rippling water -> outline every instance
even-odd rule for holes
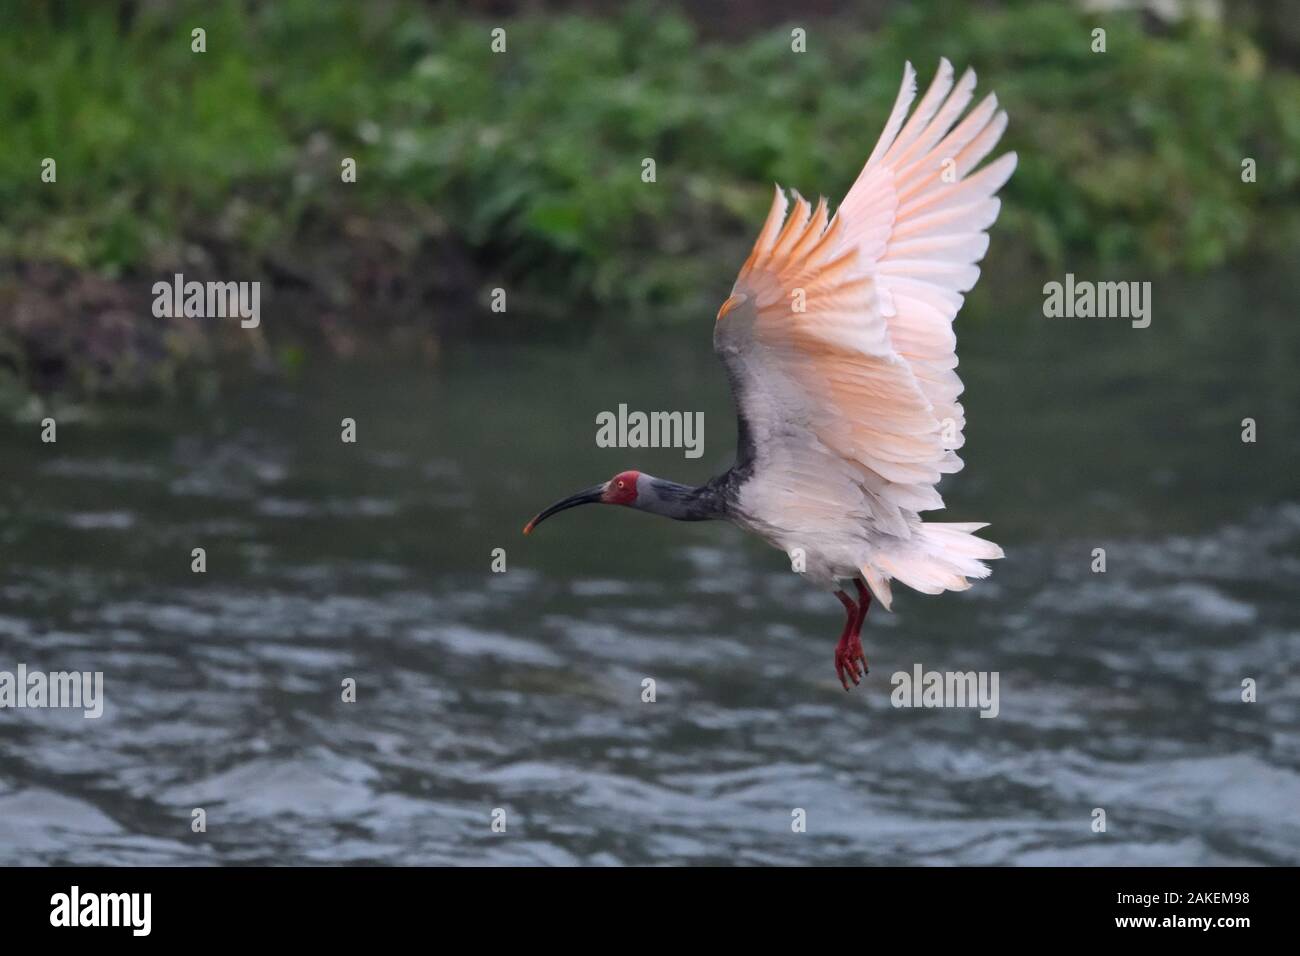
[[[734,429],[706,335],[621,349],[468,350],[438,369],[315,362],[301,378],[275,383],[234,380],[214,400],[60,416],[58,444],[42,445],[33,421],[0,425],[0,669],[103,670],[107,705],[100,721],[65,711],[0,710],[0,863],[698,863],[1169,864],[1300,863],[1300,502],[1294,301],[1237,315],[1245,280],[1216,279],[1168,291],[1150,330],[1101,323],[1051,324],[1022,302],[1017,316],[961,329],[969,418],[967,469],[946,488],[951,520],[989,520],[1008,557],[970,593],[931,598],[898,589],[894,615],[872,610],[864,636],[873,671],[860,690],[841,692],[830,659],[842,617],[837,602],[791,576],[783,556],[725,525],[679,525],[605,508],[569,512],[523,540],[521,522],[552,499],[631,466],[685,481],[727,465]],[[706,455],[594,448],[594,415],[623,401],[633,408],[705,410]],[[925,668],[999,672],[1001,714],[892,708],[890,674]],[[1257,417],[1261,441],[1242,445],[1239,420]],[[339,442],[341,418],[357,419],[358,443]],[[190,573],[190,550],[207,548],[208,573]],[[207,833],[190,832],[193,808],[207,810]],[[1090,572],[1095,547],[1107,549],[1107,573]],[[490,571],[495,547],[507,549],[507,573]],[[1241,702],[1242,679],[1257,681],[1258,702]],[[807,811],[807,833],[791,832],[793,809]],[[1107,811],[1107,833],[1091,832],[1095,807]],[[343,679],[357,680],[357,702],[341,701]],[[506,833],[491,832],[493,808],[506,810]],[[656,680],[657,701],[641,702],[644,678]]]

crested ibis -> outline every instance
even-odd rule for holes
[[[833,217],[824,197],[814,206],[792,190],[793,212],[780,186],[753,248],[716,318],[712,343],[727,372],[738,417],[738,450],[733,468],[696,488],[629,470],[546,507],[523,528],[526,535],[551,515],[586,503],[620,505],[684,521],[727,519],[801,560],[805,577],[835,593],[847,615],[834,655],[836,674],[846,691],[868,672],[859,634],[873,598],[889,610],[892,580],[927,594],[964,590],[991,572],[984,561],[1003,557],[1001,547],[973,534],[986,524],[923,522],[918,515],[945,506],[935,487],[943,475],[959,471],[964,420],[952,322],[977,276],[1001,202],[994,196],[1016,167],[1016,154],[1008,153],[974,171],[998,143],[1008,121],[992,93],[962,117],[973,98],[976,77],[970,69],[958,80],[946,58],[915,110],[916,74],[910,63],[879,141]]]

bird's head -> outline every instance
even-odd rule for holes
[[[558,501],[545,509],[533,518],[523,529],[524,534],[530,534],[535,527],[550,516],[564,510],[581,505],[594,503],[635,506],[638,496],[638,482],[642,475],[634,469],[617,474],[607,481],[583,490]]]

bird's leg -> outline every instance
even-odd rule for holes
[[[849,690],[849,679],[856,686],[865,670],[860,670],[858,664],[859,659],[865,664],[857,631],[865,614],[865,608],[860,609],[844,590],[834,592],[846,609],[846,621],[840,638],[835,650],[835,662],[836,672],[845,690]]]
[[[861,645],[860,633],[866,618],[871,602],[871,593],[861,579],[854,579],[858,594],[858,615],[853,629],[852,640],[852,645],[861,661],[864,674],[869,673],[869,666]]]

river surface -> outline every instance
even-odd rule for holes
[[[967,413],[966,471],[945,481],[946,521],[983,520],[1008,557],[969,592],[930,597],[896,587],[894,614],[872,609],[864,634],[872,674],[851,694],[839,689],[831,658],[843,615],[836,600],[792,575],[786,556],[722,523],[680,524],[606,507],[569,511],[523,539],[522,523],[548,502],[630,467],[694,483],[729,465],[735,433],[724,380],[709,350],[710,316],[672,335],[621,345],[453,348],[439,365],[309,359],[299,374],[270,381],[233,374],[211,398],[58,410],[57,443],[42,444],[37,412],[0,424],[0,670],[102,671],[105,713],[97,721],[70,710],[0,709],[0,864],[1300,864],[1300,302],[1285,274],[1156,282],[1152,327],[1133,330],[1125,320],[1044,319],[1038,297],[1011,304],[958,320]],[[619,407],[705,412],[705,453],[596,447],[596,414]],[[999,712],[892,707],[891,674],[924,670],[997,672]],[[356,419],[357,442],[341,442],[341,419]],[[192,548],[206,549],[206,573],[191,571]],[[1245,417],[1256,419],[1257,442],[1240,440]]]

